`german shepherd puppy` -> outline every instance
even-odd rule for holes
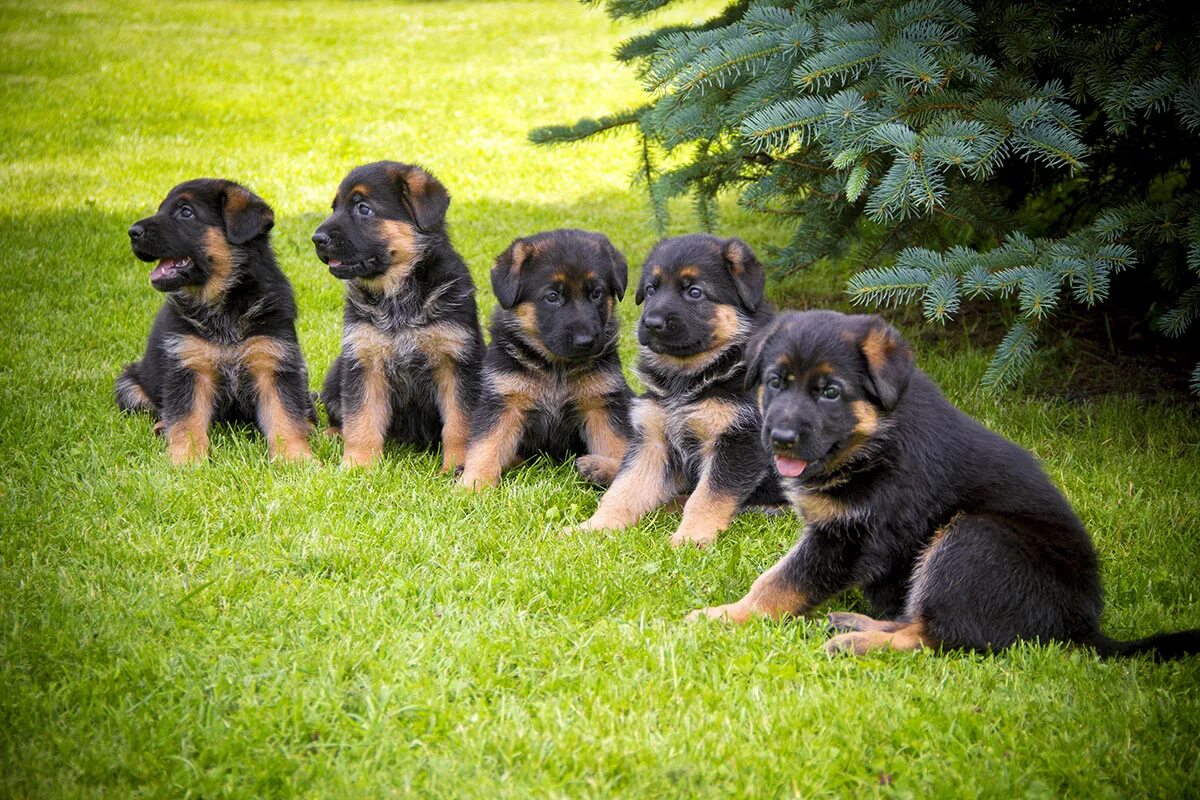
[[[749,247],[739,239],[722,239],[709,235],[689,235],[659,241],[644,264],[635,298],[638,304],[646,303],[639,322],[640,357],[637,369],[647,393],[634,402],[631,412],[633,437],[615,478],[593,515],[578,530],[619,529],[635,524],[643,515],[683,492],[690,494],[684,506],[682,522],[670,542],[708,545],[728,526],[740,507],[750,502],[781,502],[769,458],[758,444],[760,421],[758,409],[745,389],[744,345],[772,316],[764,297],[765,273]]]
[[[875,618],[849,613],[832,613],[829,624],[842,633],[827,642],[827,651],[860,654],[880,648],[907,650],[922,648],[998,650],[1021,640],[1060,641],[1090,646],[1109,656],[1150,652],[1166,659],[1200,651],[1200,629],[1126,642],[1111,640],[1100,631],[1102,598],[1097,556],[1084,526],[1029,452],[989,431],[951,405],[915,363],[910,345],[880,317],[814,311],[784,314],[750,346],[748,378],[758,386],[764,452],[772,453],[785,490],[807,525],[803,537],[784,558],[757,579],[746,596],[733,604],[704,609],[693,614],[742,622],[753,616],[803,615],[840,591],[861,586]]]
[[[137,222],[128,229],[133,253],[143,261],[158,261],[150,274],[150,284],[167,298],[154,321],[143,358],[124,367],[115,384],[116,405],[124,411],[150,411],[158,420],[155,429],[164,431],[172,464],[182,464],[205,458],[209,447],[208,429],[213,421],[255,422],[267,438],[270,455],[286,460],[309,460],[312,456],[306,438],[317,419],[309,393],[307,372],[295,331],[296,307],[291,286],[278,267],[268,238],[275,218],[267,202],[235,182],[198,178],[173,187],[154,215]]]
[[[332,205],[333,213],[312,234],[317,254],[333,276],[347,282],[342,349],[326,377],[321,399],[328,410],[332,433],[341,433],[345,441],[343,465],[368,466],[380,458],[386,438],[421,447],[442,446],[442,471],[451,471],[464,463],[471,410],[477,393],[483,342],[477,316],[474,285],[466,265],[452,246],[444,221],[450,198],[444,186],[426,170],[414,166],[385,160],[353,169],[341,183]]]
[[[499,302],[491,327],[492,338],[483,365],[482,392],[473,413],[471,441],[460,483],[469,489],[497,485],[502,470],[539,451],[555,457],[580,454],[579,471],[597,483],[610,483],[625,452],[631,432],[628,419],[631,393],[623,375],[617,347],[618,322],[614,306],[624,295],[627,282],[627,262],[604,235],[578,230],[557,230],[517,239],[499,256],[491,272],[492,287]]]

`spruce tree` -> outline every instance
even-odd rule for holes
[[[1093,309],[1108,298],[1114,274],[1132,269],[1146,286],[1146,310],[1162,334],[1181,337],[1200,317],[1200,182],[1192,163],[1200,154],[1200,5],[1139,1],[999,3],[932,0],[798,1],[739,0],[700,25],[664,27],[621,43],[614,56],[636,68],[647,93],[645,104],[606,117],[534,130],[533,142],[568,143],[624,127],[637,130],[643,178],[660,228],[671,197],[690,194],[703,227],[715,225],[717,193],[733,189],[743,206],[789,222],[790,242],[771,255],[776,273],[800,270],[823,258],[847,267],[850,298],[863,305],[920,302],[925,318],[942,323],[958,314],[963,298],[1014,298],[1017,313],[984,378],[987,386],[1010,385],[1029,363],[1044,321],[1069,302]],[[666,6],[673,0],[602,0],[612,18],[640,18]],[[1190,382],[1200,392],[1200,365]]]

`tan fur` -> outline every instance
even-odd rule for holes
[[[666,417],[664,409],[654,401],[643,398],[634,402],[631,413],[633,426],[640,432],[642,439],[641,447],[632,463],[618,473],[610,489],[604,494],[596,511],[592,517],[578,526],[577,530],[621,529],[636,523],[643,515],[666,502],[677,490],[677,482],[668,475],[668,459],[669,447],[666,435]]]
[[[620,462],[628,445],[628,440],[614,429],[609,418],[606,397],[622,390],[625,386],[623,376],[614,372],[589,372],[568,381],[568,395],[583,416],[585,440],[589,454]]]
[[[718,534],[729,526],[738,508],[738,498],[715,492],[707,473],[684,505],[682,522],[670,540],[673,547],[689,543],[704,547],[716,540]]]
[[[307,440],[310,429],[308,421],[297,419],[287,411],[276,384],[276,375],[279,363],[286,358],[285,349],[279,341],[269,337],[256,336],[248,339],[241,348],[242,361],[253,379],[257,395],[257,415],[259,424],[267,440],[269,452],[273,458],[280,458],[287,461],[307,461],[313,459]]]
[[[544,381],[523,373],[488,373],[483,377],[503,399],[504,405],[499,421],[494,428],[469,444],[466,453],[463,472],[458,483],[464,488],[475,490],[497,485],[503,470],[514,464],[523,432],[524,421],[528,411],[535,407],[544,393]]]
[[[722,400],[710,398],[694,404],[688,408],[687,425],[700,441],[706,457],[710,457],[712,448],[718,437],[735,425],[740,418],[742,411],[741,406]]]
[[[512,312],[519,322],[520,328],[526,340],[538,353],[549,361],[556,362],[563,360],[548,349],[542,341],[536,318],[536,306],[530,302],[518,304],[513,308]]]
[[[860,631],[841,634],[828,640],[825,645],[825,651],[831,655],[843,654],[862,655],[874,650],[889,649],[901,651],[915,651],[935,644],[926,632],[923,623],[919,620],[898,628],[893,631],[877,630]]]
[[[347,327],[344,340],[363,368],[363,395],[360,407],[352,411],[347,408],[343,419],[342,432],[345,443],[343,466],[370,466],[381,456],[387,430],[391,422],[391,411],[388,381],[385,370],[385,361],[394,350],[392,341],[381,332],[367,324]]]
[[[606,397],[622,391],[626,385],[621,374],[607,371],[589,371],[567,379],[567,388],[571,401],[583,412],[607,407]]]
[[[193,373],[194,381],[192,405],[188,415],[182,419],[173,421],[166,428],[169,458],[173,464],[180,465],[200,460],[207,455],[209,447],[208,429],[213,415],[217,384],[223,354],[221,348],[195,336],[181,336],[175,345],[175,353],[185,367]]]
[[[208,228],[203,235],[204,248],[210,263],[210,274],[204,284],[195,290],[202,301],[206,303],[212,303],[222,297],[228,288],[233,269],[233,255],[232,250],[222,231],[216,228]]]
[[[821,492],[800,491],[793,493],[789,493],[789,498],[800,513],[806,524],[825,524],[846,517],[849,513],[848,507],[843,503]]]
[[[442,435],[443,462],[441,472],[452,472],[460,465],[465,464],[470,428],[469,418],[458,403],[458,372],[456,362],[445,360],[433,366],[434,379],[437,386],[437,399],[443,422]]]
[[[399,291],[411,276],[418,252],[416,245],[414,228],[409,224],[398,220],[379,220],[378,225],[383,239],[387,242],[391,264],[383,274],[375,277],[355,279],[363,286],[375,292],[391,295]]]
[[[726,305],[719,305],[715,308],[709,343],[704,351],[689,356],[677,356],[655,353],[643,348],[643,356],[651,361],[657,361],[672,369],[686,373],[699,372],[717,360],[728,346],[741,332],[742,323],[734,307]]]
[[[757,616],[779,619],[786,616],[798,616],[810,611],[810,605],[806,597],[789,586],[779,578],[779,573],[788,556],[786,556],[757,578],[745,596],[734,603],[697,610],[688,615],[688,620],[707,618],[742,624]]]
[[[829,625],[838,631],[862,631],[892,633],[905,627],[910,623],[899,621],[891,621],[877,620],[862,614],[850,612],[831,612],[828,617]]]
[[[866,334],[860,344],[860,348],[872,370],[877,370],[883,367],[892,356],[897,346],[897,342],[886,330],[878,328],[871,328]]]
[[[469,490],[474,491],[498,485],[502,470],[514,464],[522,434],[526,410],[507,403],[500,415],[499,423],[485,435],[471,442],[466,454],[464,469],[458,484]]]

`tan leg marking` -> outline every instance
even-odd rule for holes
[[[714,491],[707,469],[696,489],[690,496],[684,506],[681,524],[671,538],[671,544],[676,547],[689,543],[704,547],[716,540],[719,533],[728,527],[737,511],[738,503],[737,498]]]
[[[214,410],[219,369],[223,354],[222,349],[196,336],[182,336],[175,346],[175,352],[181,362],[193,375],[193,393],[191,409],[183,419],[171,421],[166,428],[168,452],[172,464],[181,465],[200,460],[207,456],[209,445],[208,431]]]
[[[779,575],[783,565],[791,556],[791,551],[758,577],[744,597],[734,603],[701,609],[691,612],[686,619],[690,621],[707,618],[742,624],[757,616],[764,616],[776,620],[786,616],[799,616],[811,609],[808,599],[781,579]]]
[[[850,612],[833,612],[828,615],[828,624],[835,630],[843,632],[859,631],[892,633],[910,624],[904,621],[895,621],[877,620],[866,615]]]
[[[873,650],[890,649],[901,651],[913,651],[934,645],[932,641],[927,635],[922,622],[916,621],[890,631],[877,630],[846,633],[833,637],[826,642],[824,649],[830,655],[846,654],[863,655]]]
[[[568,386],[568,394],[583,417],[583,434],[589,455],[597,457],[592,463],[595,468],[612,461],[620,462],[628,446],[628,439],[617,432],[612,426],[608,412],[608,397],[625,389],[627,385],[622,375],[615,372],[591,372],[572,380]],[[615,468],[611,473],[615,477]]]
[[[478,439],[471,442],[466,454],[464,469],[459,481],[460,486],[475,491],[498,484],[503,470],[513,466],[524,430],[525,417],[544,391],[543,383],[532,376],[515,373],[486,374],[484,378],[503,399],[504,408],[495,427]]]
[[[635,402],[633,410],[633,425],[641,434],[641,446],[633,460],[617,473],[610,489],[604,494],[596,511],[591,518],[577,526],[576,530],[584,531],[588,530],[621,529],[634,524],[646,513],[663,504],[676,490],[677,480],[669,474],[668,444],[665,427],[666,421],[664,410],[651,400],[642,399]]]
[[[313,457],[307,441],[310,427],[306,419],[298,419],[287,411],[276,383],[276,375],[279,363],[287,357],[284,346],[276,340],[266,336],[255,336],[247,340],[242,348],[242,359],[254,382],[258,400],[256,411],[259,425],[267,440],[270,456],[287,461],[310,461]]]
[[[381,457],[392,413],[390,398],[390,388],[385,370],[386,361],[391,358],[395,349],[395,342],[381,331],[370,325],[358,324],[347,327],[343,339],[343,351],[356,360],[363,372],[363,391],[359,407],[351,411],[343,398],[342,434],[345,444],[342,465],[347,466],[371,466]]]
[[[437,403],[443,421],[442,434],[443,463],[441,469],[443,473],[451,473],[465,461],[470,429],[469,412],[464,412],[458,401],[458,369],[470,343],[471,333],[461,326],[440,323],[423,327],[415,332],[416,345],[431,366],[437,390]]]

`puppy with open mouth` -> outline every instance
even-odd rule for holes
[[[762,449],[772,455],[786,493],[806,524],[799,542],[738,601],[692,614],[742,623],[756,615],[774,618],[807,613],[840,592],[861,587],[873,614],[831,613],[830,624],[839,633],[826,644],[828,652],[861,654],[876,649],[913,650],[923,648],[999,650],[1019,641],[1060,641],[1089,646],[1108,656],[1152,653],[1164,659],[1200,652],[1200,630],[1161,634],[1128,643],[1110,639],[1100,631],[1102,599],[1097,555],[1083,524],[1029,452],[991,432],[953,406],[915,363],[910,345],[880,317],[813,311],[783,314],[749,347],[749,373],[763,413]]]
[[[483,342],[477,316],[474,285],[466,265],[450,243],[445,217],[451,198],[443,185],[428,171],[410,164],[382,161],[355,168],[343,179],[332,205],[332,213],[312,235],[317,254],[333,276],[346,282],[346,297],[342,349],[326,376],[321,398],[329,414],[332,433],[340,433],[345,441],[343,464],[366,467],[380,459],[386,439],[424,448],[442,445],[442,470],[452,472],[464,463],[469,434],[470,414],[477,394]]]
[[[164,432],[172,464],[198,461],[208,455],[210,423],[217,421],[256,423],[266,437],[271,457],[287,460],[309,460],[312,455],[306,437],[317,420],[308,389],[307,369],[295,333],[296,307],[291,285],[278,267],[269,239],[275,216],[265,201],[239,184],[227,180],[197,179],[173,187],[154,215],[138,221],[128,229],[133,254],[143,261],[156,263],[149,276],[151,285],[167,297],[154,322],[142,360],[125,366],[115,384],[116,403],[124,411],[148,411],[159,419],[156,429]]]
[[[639,324],[640,353],[637,371],[647,391],[631,408],[633,437],[613,481],[593,516],[575,530],[621,529],[636,523],[642,516],[682,493],[688,494],[680,526],[671,538],[672,544],[708,545],[727,527],[738,510],[748,504],[781,502],[769,458],[758,445],[759,412],[744,386],[744,345],[772,316],[764,297],[765,273],[745,242],[708,235],[688,235],[660,241],[651,251],[642,270],[635,300],[644,307]]]
[[[517,239],[498,257],[490,276],[499,305],[492,322],[492,340],[485,357],[481,394],[474,411],[471,442],[460,483],[471,490],[498,484],[502,470],[538,452],[560,458],[576,454],[579,471],[599,485],[610,483],[624,454],[630,434],[628,415],[631,392],[623,375],[617,347],[618,321],[614,306],[624,295],[627,279],[626,260],[603,234],[578,230],[555,230]]]

